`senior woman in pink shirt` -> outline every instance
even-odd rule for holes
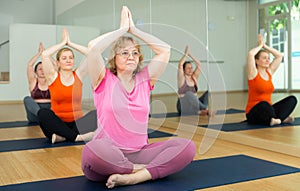
[[[170,57],[170,46],[157,38],[136,28],[133,23],[130,11],[127,7],[123,7],[121,15],[121,21],[119,29],[103,35],[93,40],[89,44],[90,53],[87,56],[89,72],[94,93],[94,102],[97,109],[98,128],[92,141],[88,142],[84,147],[82,157],[82,168],[85,175],[89,180],[106,182],[107,188],[112,188],[116,186],[137,184],[148,180],[162,178],[176,172],[181,170],[193,160],[195,153],[195,144],[190,140],[179,138],[172,138],[168,140],[149,144],[147,135],[150,97],[150,93],[155,83],[162,74],[165,69]],[[140,45],[132,37],[122,36],[127,32],[145,42],[154,52],[154,56],[147,66],[141,67],[143,59],[140,49]],[[109,60],[109,69],[105,68],[104,61],[101,55],[104,51],[113,42]]]

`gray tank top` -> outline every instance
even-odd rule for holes
[[[185,80],[183,85],[178,89],[178,94],[184,94],[189,91],[194,92],[192,93],[197,93],[198,88],[196,84],[196,82],[194,86],[187,86],[189,85],[185,82],[187,81]]]

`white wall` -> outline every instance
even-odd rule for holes
[[[6,42],[10,40],[9,33],[9,25],[16,23],[24,23],[47,24],[53,24],[53,0],[0,0],[0,44]],[[15,73],[15,67],[10,68],[10,60],[9,58],[11,53],[9,52],[10,46],[10,41],[0,48],[0,72],[6,72]],[[11,87],[11,83],[15,85],[14,89],[22,88],[24,87],[19,87],[18,83],[11,81],[11,78],[9,84],[0,84],[0,100],[4,99],[5,100],[9,98],[3,90],[10,92],[13,92],[12,97],[21,97],[22,93],[21,92],[20,96],[18,91],[7,89],[7,87]],[[29,44],[24,47],[24,53],[30,45],[32,48],[36,48],[36,44]],[[22,62],[18,64],[23,64]],[[29,54],[32,55],[32,52]],[[12,78],[12,74],[10,74]],[[31,36],[31,34],[28,35]],[[47,36],[44,37],[47,38]]]
[[[67,28],[69,32],[71,40],[75,42],[86,46],[89,41],[99,35],[99,29],[84,27],[47,25],[23,24],[12,24],[10,27],[9,37],[10,35],[10,82],[7,84],[0,84],[0,100],[6,101],[7,100],[22,100],[25,95],[29,95],[28,85],[26,73],[27,63],[36,53],[38,49],[39,42],[43,42],[43,43],[46,48],[55,44],[61,40],[61,32],[63,28]],[[88,80],[84,82],[83,98],[90,98],[90,86]],[[75,64],[78,65],[83,57],[75,51]]]
[[[9,55],[10,63],[10,82],[7,84],[1,84],[0,89],[1,94],[0,96],[0,100],[22,100],[25,95],[29,95],[28,85],[27,80],[26,73],[27,63],[32,56],[36,54],[38,47],[39,42],[42,41],[44,46],[48,46],[56,41],[56,31],[55,27],[48,25],[15,24],[11,24],[9,33],[10,41],[10,57]]]
[[[70,9],[76,5],[84,1],[85,0],[62,0],[64,1],[60,0],[56,0],[54,1],[55,3],[55,12],[56,16],[61,14],[68,10],[69,9]]]
[[[13,17],[13,22],[18,23],[24,23],[45,24],[52,24],[53,22],[53,0],[1,0],[0,3],[0,13]]]
[[[9,26],[10,24],[17,23],[41,24],[53,24],[53,0],[1,0],[0,3],[0,43],[8,40]]]
[[[214,23],[214,29],[209,29],[209,48],[211,52],[217,60],[225,61],[224,63],[219,65],[220,69],[222,72],[225,85],[227,90],[241,90],[245,89],[244,85],[244,81],[246,81],[245,74],[245,70],[246,56],[248,51],[247,42],[248,29],[247,14],[247,5],[248,1],[214,1],[209,2],[209,22]]]

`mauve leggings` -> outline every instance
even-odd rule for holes
[[[145,146],[139,151],[132,153],[125,153],[117,147],[112,144],[110,140],[106,139],[96,139],[89,142],[84,146],[82,156],[82,169],[85,175],[89,180],[102,182],[106,181],[109,176],[113,174],[130,174],[133,170],[133,164],[145,164],[147,169],[151,175],[153,180],[155,179],[164,177],[179,171],[189,164],[194,158],[196,150],[194,143],[190,140],[179,138],[173,138],[165,141],[152,143]]]

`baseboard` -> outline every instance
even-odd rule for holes
[[[158,93],[156,94],[151,94],[152,97],[156,97],[171,96],[176,96],[177,98],[178,94],[176,93]],[[244,90],[234,90],[226,91],[225,93],[227,94],[230,93],[244,93],[249,91],[246,89]],[[205,90],[201,91],[199,91],[196,93],[200,95],[205,92]],[[224,92],[225,91],[214,91],[211,93],[224,93]]]
[[[3,104],[3,105],[12,104],[23,104],[23,100],[6,100],[8,101],[4,100],[6,101],[0,101],[0,105]]]

